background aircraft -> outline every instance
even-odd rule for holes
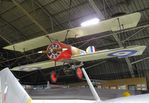
[[[50,101],[39,100],[41,101],[35,100],[37,101],[32,100],[30,97],[18,81],[14,76],[9,69],[10,68],[6,68],[1,71],[0,72],[0,103],[46,103],[47,101],[47,103]],[[102,101],[98,95],[89,78],[84,68],[81,68],[86,79],[92,93],[95,99],[95,101],[89,101],[87,102],[94,103],[148,103],[149,99],[149,94],[147,94],[132,96],[124,97],[113,99]],[[64,101],[69,102],[67,101],[74,102],[77,100],[66,100],[68,99],[62,101]],[[61,100],[57,100],[56,102],[62,102]],[[82,102],[84,101],[79,101]],[[50,102],[52,102],[51,100]]]
[[[6,68],[0,71],[0,103],[31,103],[31,99],[30,97],[18,81],[15,77],[11,72],[9,69],[10,68]]]

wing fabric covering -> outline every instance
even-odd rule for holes
[[[31,103],[31,99],[30,97],[18,81],[15,77],[11,72],[9,69],[10,68],[6,68],[1,71],[0,72],[1,86],[2,98],[1,96],[2,100],[2,103]]]
[[[53,33],[52,33],[42,36],[28,40],[11,45],[4,47],[4,49],[13,50],[22,52],[27,51],[41,47],[48,45],[50,42],[48,38],[49,38],[55,41],[56,40],[60,41],[64,41],[67,34],[67,38],[77,38],[91,35],[104,32],[111,31],[118,31],[120,30],[120,24],[121,26],[124,25],[121,28],[126,29],[134,27],[136,27],[138,23],[139,22],[141,17],[141,13],[137,12],[135,13],[134,13],[117,17],[102,21],[98,24],[90,26],[84,27],[76,27],[68,30],[64,30]],[[67,33],[68,32],[68,35]]]
[[[124,48],[109,49],[97,51],[93,53],[88,53],[84,55],[76,55],[71,58],[71,60],[66,60],[69,61],[74,61],[76,62],[79,61],[77,62],[81,61],[85,62],[86,61],[90,61],[102,59],[117,57],[120,58],[129,57],[133,56],[142,55],[143,51],[145,50],[146,46],[142,46],[134,45],[136,46],[131,46]],[[54,61],[52,61],[46,60],[48,61],[39,62],[31,64],[24,65],[15,67],[10,70],[17,71],[26,71],[28,72],[40,69],[45,69],[50,68],[55,66],[55,65]],[[117,54],[117,52],[121,52],[117,55],[123,55],[119,57],[114,55],[113,56],[109,54],[115,54],[113,53]],[[63,64],[62,60],[61,62],[57,62],[56,65],[59,66],[63,65]],[[135,53],[131,53],[131,51],[135,51]],[[125,51],[130,51],[130,53],[128,52]],[[123,52],[124,50],[124,54]]]
[[[85,55],[77,55],[71,58],[79,61],[85,61],[83,62],[87,61],[91,61],[101,59],[111,58],[115,57],[122,58],[135,56],[140,55],[142,55],[143,51],[145,50],[146,46],[139,46],[135,45],[137,46],[129,46],[125,48],[108,49],[106,50],[97,51],[94,53],[89,53]],[[124,53],[124,54],[117,54],[117,53],[119,52]],[[112,54],[116,53],[117,55],[110,55],[110,54],[114,53]],[[135,53],[131,53],[131,51],[135,51]],[[130,53],[128,52],[125,51],[130,51]],[[129,53],[130,55],[127,54]]]
[[[36,70],[46,69],[51,67],[55,67],[55,62],[53,61],[52,61],[46,60],[48,61],[44,61],[31,64],[24,65],[15,67],[10,70],[15,71],[24,71],[28,72]],[[63,65],[63,62],[56,62],[56,67],[57,66]]]

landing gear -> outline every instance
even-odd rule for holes
[[[51,74],[51,81],[52,83],[56,83],[57,81],[57,75],[55,71],[52,71]]]
[[[83,78],[83,73],[81,67],[82,69],[81,65],[82,67],[82,63],[78,65],[75,64],[71,65],[67,65],[63,66],[63,68],[57,71],[52,71],[50,75],[50,78],[52,83],[56,83],[56,82],[65,78],[65,77],[78,80],[82,80]]]
[[[77,78],[81,80],[83,79],[83,73],[80,67],[79,67],[75,70],[76,76]]]

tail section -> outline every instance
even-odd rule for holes
[[[93,46],[89,46],[88,48],[87,46],[86,53],[95,53],[95,47]]]
[[[0,96],[1,96],[0,99],[1,100],[0,103],[31,103],[31,99],[30,97],[18,81],[15,77],[11,72],[9,69],[10,68],[6,68],[1,71],[0,72],[0,93],[1,91]]]

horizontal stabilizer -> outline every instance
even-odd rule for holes
[[[110,31],[119,31],[120,29],[121,28],[126,29],[134,27],[136,27],[139,21],[140,21],[141,15],[138,11],[137,13],[134,13],[118,17],[117,17],[102,21],[99,23],[95,25],[83,27],[78,27],[67,30],[65,30],[49,34],[32,39],[11,45],[4,47],[4,49],[13,50],[22,52],[27,51],[41,47],[48,45],[50,42],[49,38],[51,38],[53,40],[64,41],[67,34],[67,38],[76,38],[91,35],[100,33]],[[122,26],[124,27],[120,27],[120,25]]]

